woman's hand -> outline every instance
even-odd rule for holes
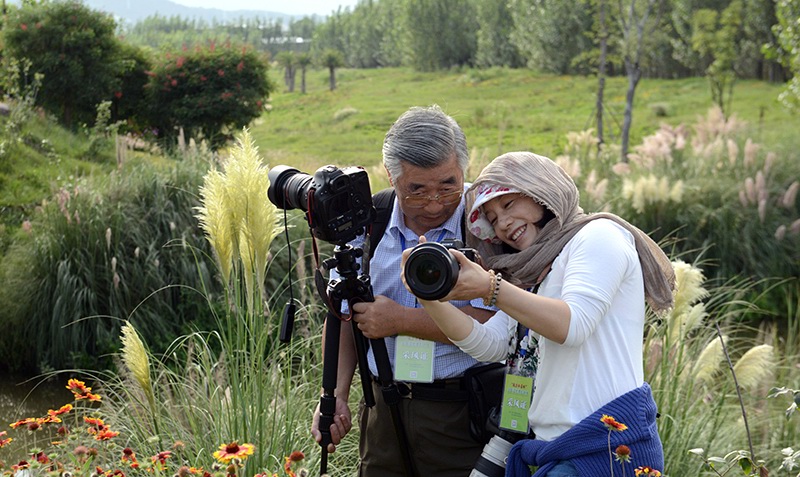
[[[457,250],[451,249],[449,251],[459,264],[459,269],[457,281],[455,285],[448,295],[438,301],[447,302],[453,300],[471,300],[477,298],[484,298],[490,294],[489,286],[491,281],[491,277],[488,271],[484,270],[482,266],[466,257],[463,253]],[[403,272],[408,257],[413,249],[408,249],[403,252],[401,262],[401,279],[408,290],[413,293],[407,283]],[[423,236],[419,236],[419,244],[424,243],[428,240]],[[427,300],[418,299],[423,306]],[[476,258],[480,261],[480,257]]]

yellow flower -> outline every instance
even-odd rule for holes
[[[244,460],[254,452],[254,446],[251,444],[240,444],[236,441],[226,444],[219,445],[219,450],[214,452],[213,456],[219,461],[223,463],[229,463],[233,458]]]

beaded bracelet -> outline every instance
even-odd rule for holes
[[[496,273],[494,283],[493,290],[489,301],[488,306],[495,306],[499,292],[500,286],[502,279],[501,273]]]
[[[489,304],[495,295],[496,279],[497,276],[494,270],[490,269],[488,271],[490,275],[490,283],[488,289],[487,295],[483,298],[483,302],[484,306],[494,306]]]

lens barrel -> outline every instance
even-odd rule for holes
[[[297,169],[283,165],[278,165],[268,171],[268,177],[270,184],[267,191],[268,199],[276,206],[285,210],[300,209],[307,212],[307,197],[310,185],[313,179],[310,175],[303,173]]]
[[[500,435],[494,435],[485,446],[472,471],[469,477],[501,477],[505,476],[506,459],[513,444],[513,442],[506,439]]]
[[[433,242],[428,242],[417,245],[411,252],[405,264],[404,271],[406,282],[413,294],[419,298],[427,300],[438,300],[444,297],[450,292],[457,282],[459,267],[458,261],[450,253],[447,247],[439,243]]]

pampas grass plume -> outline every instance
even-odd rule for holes
[[[753,389],[760,383],[771,376],[773,368],[774,354],[773,346],[766,344],[751,347],[738,361],[734,366],[734,370],[739,384],[742,388]]]

